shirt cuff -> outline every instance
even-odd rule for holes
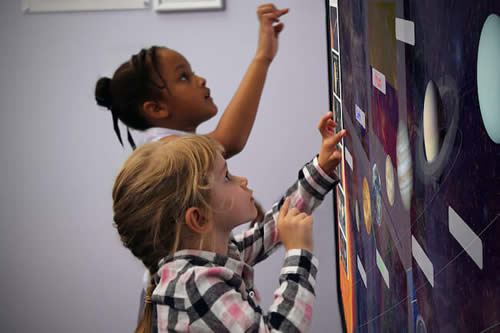
[[[314,287],[316,282],[316,277],[318,269],[319,263],[318,259],[310,252],[306,250],[300,249],[291,249],[286,252],[285,259],[283,266],[280,273],[281,277],[286,279],[287,275],[301,276],[310,283],[311,287],[315,288]]]
[[[318,157],[316,156],[313,160],[313,164],[316,169],[321,176],[327,181],[332,184],[339,182],[339,179],[337,174],[335,172],[333,178],[330,176],[323,170],[319,164]]]

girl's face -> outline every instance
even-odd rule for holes
[[[193,72],[190,65],[182,55],[175,51],[165,48],[160,48],[157,53],[159,70],[163,78],[166,82],[168,89],[163,93],[169,113],[169,117],[184,128],[196,127],[201,123],[213,117],[217,112],[217,108],[210,95],[210,89],[206,87],[206,80]]]
[[[213,209],[215,222],[214,226],[216,230],[224,232],[229,232],[235,227],[246,222],[253,220],[257,215],[257,209],[252,195],[252,191],[247,186],[248,182],[247,178],[231,175],[228,171],[226,162],[220,153],[218,154],[212,174],[212,191],[211,202]]]

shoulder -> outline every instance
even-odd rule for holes
[[[184,288],[189,285],[194,285],[214,284],[223,281],[233,284],[239,277],[236,267],[240,263],[230,264],[234,260],[230,258],[215,255],[212,260],[195,256],[191,256],[179,257],[174,260],[164,264],[159,269],[157,275],[157,285],[165,288],[157,288],[159,292],[163,289],[166,291],[168,285],[175,284],[175,288]],[[235,266],[233,271],[232,266]]]
[[[175,135],[169,135],[164,137],[157,141],[165,142],[170,141],[171,141],[180,137],[181,136]]]
[[[169,305],[179,309],[183,309],[186,301],[191,302],[196,295],[202,296],[203,298],[210,297],[218,298],[220,295],[232,290],[238,290],[243,284],[241,277],[230,269],[210,263],[201,266],[188,261],[182,262],[175,262],[168,263],[161,266],[157,274],[157,285],[153,293],[153,300],[159,304]]]

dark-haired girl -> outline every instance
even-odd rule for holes
[[[95,97],[98,104],[109,109],[112,113],[115,132],[122,143],[118,125],[118,118],[128,127],[145,132],[142,143],[164,139],[167,140],[188,133],[196,133],[197,127],[217,113],[217,107],[214,103],[206,79],[194,73],[188,60],[178,52],[164,47],[153,47],[142,50],[120,66],[111,78],[102,77],[96,82]],[[277,9],[272,3],[258,6],[257,13],[260,23],[258,49],[239,87],[214,130],[206,135],[216,140],[223,146],[226,159],[238,153],[244,148],[253,125],[268,69],[277,52],[278,44],[278,37],[284,26],[280,19],[289,9]],[[134,147],[136,146],[129,132],[129,143]]]

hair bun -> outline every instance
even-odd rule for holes
[[[111,110],[112,106],[111,87],[111,79],[107,77],[102,77],[97,81],[95,91],[95,98],[98,105],[105,107]]]

